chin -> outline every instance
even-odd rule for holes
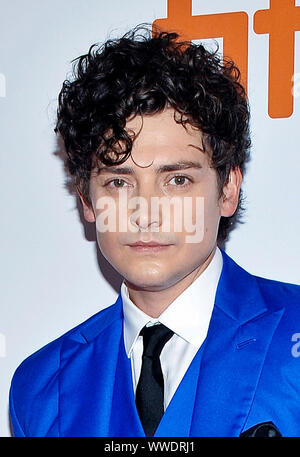
[[[145,271],[147,270],[141,271],[141,270],[135,273],[128,274],[128,270],[124,275],[125,279],[136,288],[140,288],[144,290],[160,290],[165,289],[168,285],[168,281],[164,274],[160,271]]]

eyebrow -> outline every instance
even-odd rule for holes
[[[195,161],[189,160],[182,161],[178,161],[174,163],[169,164],[165,164],[154,168],[157,174],[166,172],[183,170],[193,168],[197,169],[201,169],[202,167],[201,163]],[[102,172],[107,172],[115,174],[120,174],[122,175],[131,174],[131,175],[135,173],[134,168],[129,166],[119,167],[121,166],[104,166],[99,168],[99,174]],[[194,147],[204,153],[203,149],[195,145],[189,144],[188,146]],[[147,166],[143,168],[148,168]]]
[[[166,172],[182,170],[192,168],[201,169],[202,165],[198,162],[192,161],[177,161],[179,162],[168,164],[163,165],[154,168],[157,174]],[[133,167],[126,167],[110,166],[106,166],[99,169],[99,173],[103,172],[107,172],[115,174],[119,174],[123,175],[128,174],[134,174],[135,172]],[[140,167],[143,168],[149,168],[147,167]]]

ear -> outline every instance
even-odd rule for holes
[[[92,205],[88,204],[85,199],[83,195],[78,186],[76,186],[76,189],[79,197],[82,203],[83,207],[84,217],[87,222],[95,222],[95,216]]]
[[[221,216],[228,217],[232,216],[236,210],[238,205],[240,190],[242,182],[242,174],[240,169],[237,165],[237,167],[231,169],[229,174],[227,183],[223,186],[223,195],[221,198]]]

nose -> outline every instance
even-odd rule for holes
[[[133,210],[130,214],[130,224],[138,231],[153,231],[158,232],[162,222],[161,214],[161,210],[158,205],[153,204],[158,197],[155,194],[155,189],[154,189],[148,185],[139,186],[139,190],[138,194],[129,201],[129,211]]]
[[[140,196],[132,198],[129,204],[129,209],[134,211],[130,215],[130,223],[133,227],[139,231],[158,231],[161,224],[161,219],[160,210],[156,208],[151,204],[152,196],[148,198]]]

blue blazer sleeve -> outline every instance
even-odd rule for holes
[[[57,436],[58,419],[58,371],[60,360],[60,354],[61,338],[47,345],[24,360],[17,368],[12,378],[9,399],[9,404],[10,418],[14,437],[46,436],[47,432],[51,435]]]
[[[16,413],[14,402],[13,382],[12,382],[10,390],[9,401],[9,409],[11,425],[14,437],[25,437],[25,434],[19,422],[19,420]]]

